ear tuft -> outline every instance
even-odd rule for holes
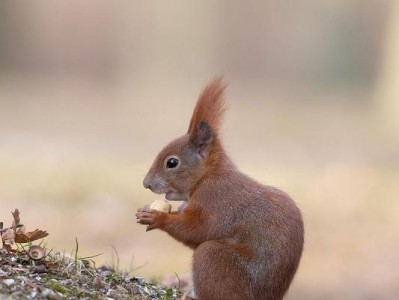
[[[203,150],[212,142],[214,136],[210,127],[206,122],[202,121],[200,121],[197,126],[195,130],[191,133],[190,138],[190,142],[195,146]]]
[[[223,81],[221,77],[219,77],[210,82],[205,88],[201,94],[197,102],[193,112],[188,131],[189,135],[196,135],[195,130],[204,125],[200,125],[201,122],[205,123],[208,128],[209,128],[211,133],[216,136],[219,134],[219,128],[224,115],[225,107],[223,93],[225,89],[226,85]]]

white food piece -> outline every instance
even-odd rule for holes
[[[171,210],[172,206],[166,200],[160,199],[156,199],[151,203],[149,208],[155,210],[164,212],[169,213]]]

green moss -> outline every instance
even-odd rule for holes
[[[71,296],[71,290],[63,285],[56,281],[49,281],[47,284],[48,288],[52,289],[53,291],[58,292],[62,294],[67,296]]]

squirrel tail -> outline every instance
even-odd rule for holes
[[[227,85],[223,81],[222,77],[217,77],[207,85],[201,94],[197,102],[192,115],[188,131],[190,135],[195,129],[195,128],[199,122],[206,122],[215,134],[218,134],[220,126],[223,119],[223,116],[226,109],[223,95],[225,89]]]

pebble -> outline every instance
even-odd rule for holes
[[[13,279],[4,279],[2,282],[9,287],[10,286],[15,284],[15,280]]]
[[[54,292],[48,288],[46,288],[41,292],[42,296],[47,297],[52,294],[54,294]]]

